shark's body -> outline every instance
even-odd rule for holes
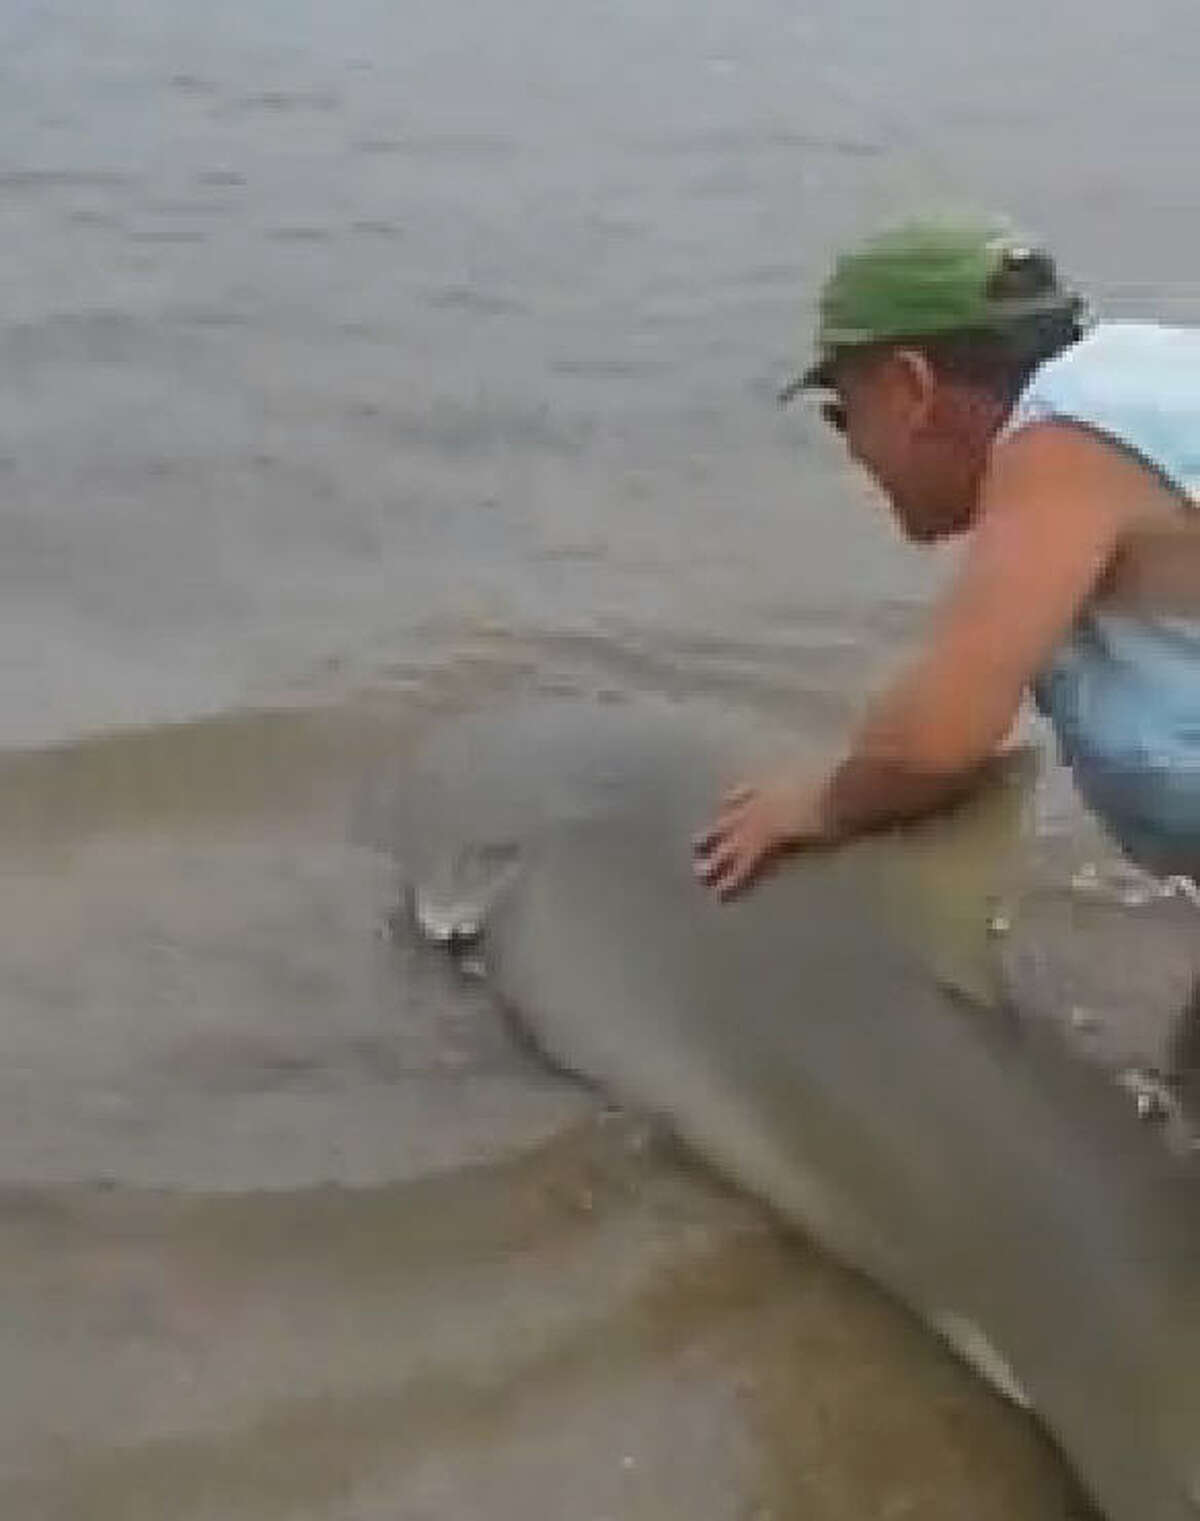
[[[665,1119],[706,1158],[897,1296],[1045,1423],[1110,1521],[1194,1521],[1200,1514],[1200,1187],[1189,1147],[1171,1143],[1100,1065],[1084,1060],[1052,1020],[1028,1019],[988,991],[985,909],[1012,809],[1002,796],[934,829],[792,860],[736,903],[719,906],[693,880],[687,839],[711,806],[724,769],[722,744],[705,725],[647,715],[587,715],[567,721],[527,716],[482,729],[429,765],[416,858],[503,861],[502,884],[476,909],[456,908],[465,929],[482,920],[486,968],[497,992],[551,1057]]]

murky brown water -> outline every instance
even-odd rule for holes
[[[520,692],[710,697],[825,738],[843,727],[870,677],[914,631],[938,569],[901,549],[812,418],[773,409],[773,389],[802,354],[816,276],[844,232],[918,197],[1003,204],[1046,232],[1110,310],[1200,318],[1200,208],[1188,194],[1200,45],[1188,0],[1117,6],[931,6],[786,4],[449,4],[12,0],[0,21],[0,631],[0,1337],[0,1507],[20,1518],[606,1518],[1047,1518],[1063,1516],[1071,1486],[1039,1437],[898,1313],[596,1096],[547,1071],[441,961],[386,931],[397,891],[382,820],[405,757],[438,716]]]

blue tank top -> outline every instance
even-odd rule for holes
[[[1134,859],[1153,870],[1194,874],[1200,871],[1200,619],[1121,614],[1088,609],[1034,685],[1038,706],[1054,725],[1064,763],[1069,764],[1084,800]],[[1193,507],[1200,507],[1200,329],[1106,322],[1038,370],[1019,399],[1004,433],[1038,421],[1061,419],[1083,424],[1140,456]]]

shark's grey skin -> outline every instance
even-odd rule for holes
[[[929,829],[790,861],[740,902],[719,906],[693,880],[687,838],[711,807],[729,752],[710,724],[639,712],[562,717],[530,714],[464,731],[458,767],[444,749],[415,790],[410,859],[456,861],[503,860],[503,870],[462,915],[483,925],[485,965],[496,990],[552,1058],[666,1119],[699,1152],[899,1298],[1012,1395],[1031,1404],[1110,1521],[1195,1521],[1200,1514],[1200,1194],[1192,1148],[1145,1119],[1101,1063],[1085,1061],[1058,1024],[989,998],[961,933],[964,913],[982,923],[1007,826],[989,803]]]

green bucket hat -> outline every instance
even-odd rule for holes
[[[1085,304],[1079,293],[1062,285],[1052,257],[1021,239],[1007,222],[997,219],[926,218],[907,221],[889,228],[839,256],[820,296],[815,362],[779,394],[784,403],[806,388],[832,385],[832,364],[841,351],[880,342],[912,340],[969,331],[998,331],[1036,314],[1084,317]]]

